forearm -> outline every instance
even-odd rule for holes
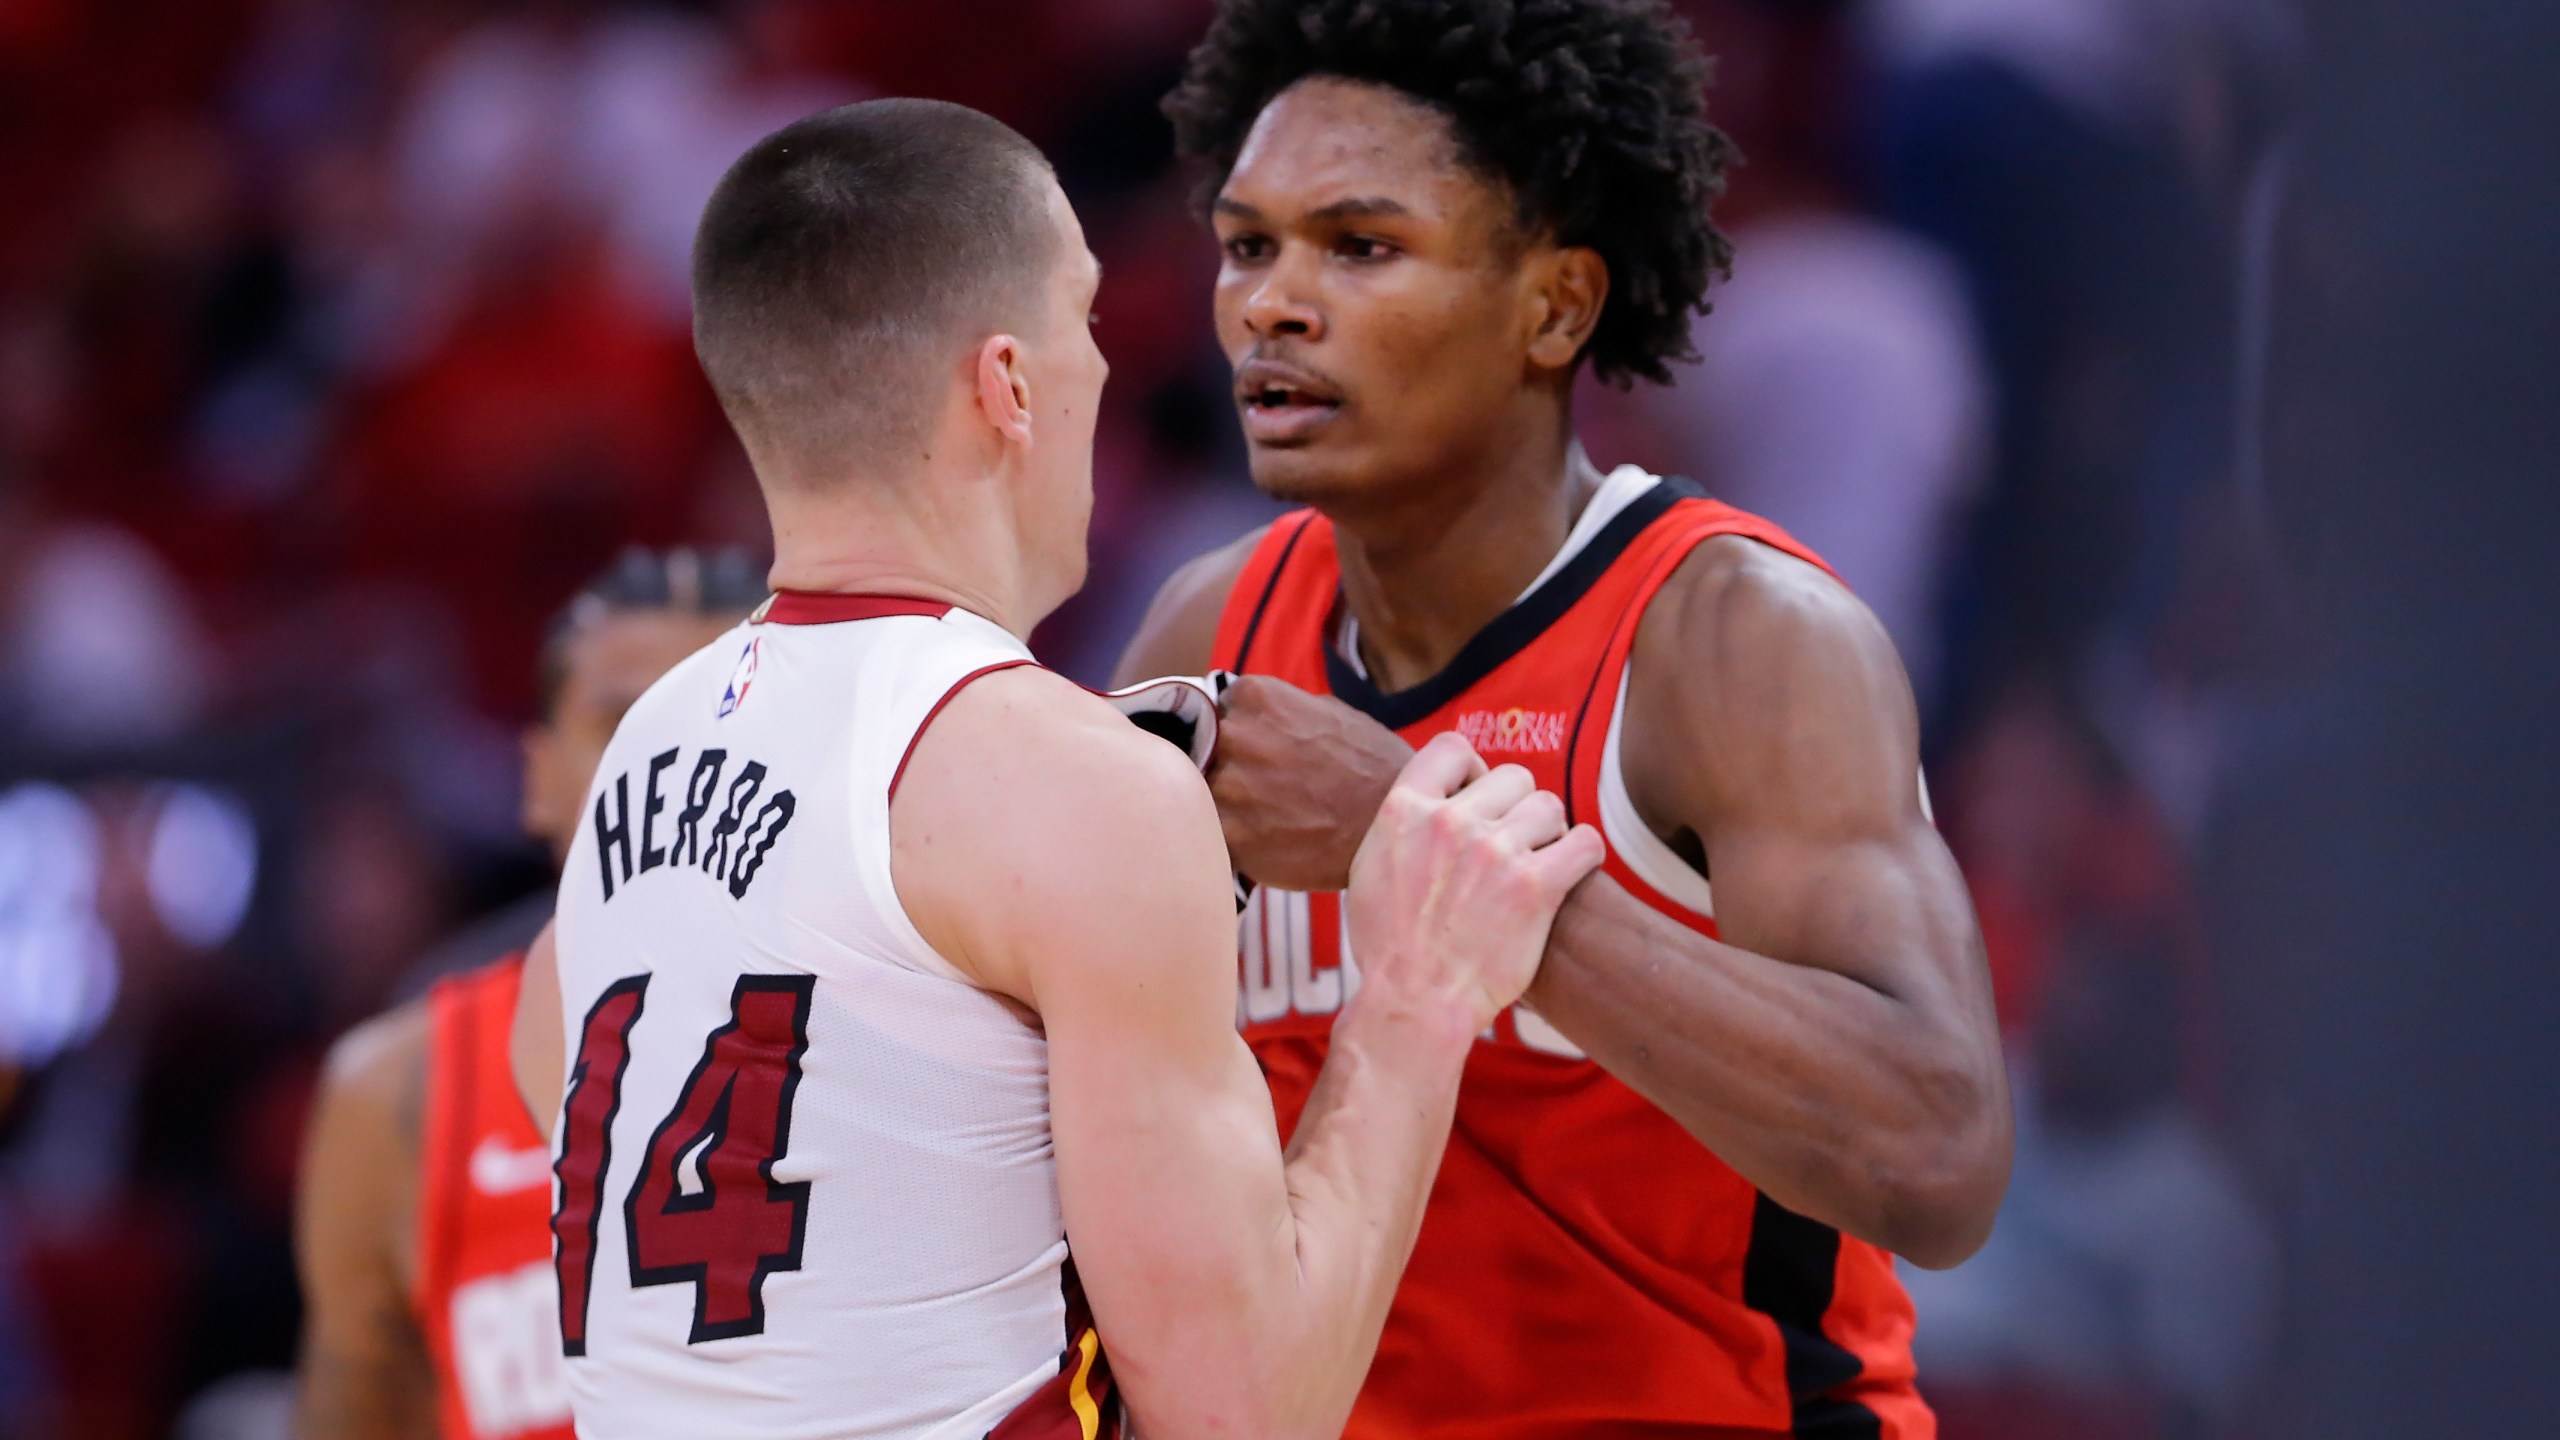
[[[1249,1434],[1279,1440],[1332,1440],[1341,1433],[1372,1358],[1444,1150],[1464,1068],[1477,1034],[1527,985],[1556,906],[1604,853],[1596,831],[1567,829],[1561,803],[1536,794],[1524,770],[1488,770],[1460,738],[1429,743],[1406,767],[1356,858],[1344,913],[1364,979],[1332,1024],[1328,1057],[1284,1151],[1263,1076],[1233,1026],[1232,913],[1202,903],[1152,952],[1130,923],[1159,866],[1134,871],[1123,904],[1102,907],[1089,880],[1055,908],[1073,916],[1086,905],[1088,944],[1061,950],[1055,914],[1043,914],[1045,983],[1030,987],[1049,1035],[1051,1120],[1066,1227],[1138,1427],[1157,1437]],[[1214,874],[1195,892],[1216,900]]]
[[[1952,1264],[1978,1247],[2007,1176],[2008,1110],[1996,1046],[1947,1014],[1947,1000],[1935,994],[1897,995],[1831,970],[1776,959],[1709,938],[1655,911],[1603,875],[1584,882],[1560,913],[1528,1003],[1614,1075],[1661,1108],[1744,1177],[1789,1208],[1928,1264]]]
[[[305,1303],[300,1365],[297,1433],[309,1440],[388,1440],[392,1437],[432,1437],[436,1430],[434,1378],[412,1302],[407,1237],[414,1233],[417,1159],[429,1040],[429,1016],[421,1001],[360,1026],[336,1045],[315,1108],[296,1197],[296,1263]]]
[[[1285,1154],[1269,1149],[1270,1171],[1176,1169],[1148,1179],[1116,1172],[1113,1181],[1158,1197],[1189,1193],[1175,1214],[1154,1216],[1144,1233],[1086,1231],[1074,1242],[1138,1429],[1160,1440],[1236,1432],[1277,1440],[1329,1440],[1339,1435],[1366,1373],[1443,1150],[1470,1035],[1462,1021],[1434,1023],[1363,991],[1339,1017],[1326,1063]],[[1261,1076],[1243,1059],[1252,1103],[1208,1124],[1260,1126],[1262,1145],[1271,1146],[1271,1113]],[[1062,1150],[1062,1181],[1077,1183]]]
[[[403,1347],[387,1343],[356,1346],[312,1340],[301,1358],[295,1434],[306,1440],[432,1440],[437,1432],[433,1378],[419,1345]]]
[[[1446,1142],[1466,1055],[1474,1037],[1461,1014],[1447,1006],[1403,1005],[1385,994],[1356,995],[1336,1024],[1325,1065],[1287,1151],[1286,1175],[1296,1254],[1295,1324],[1285,1350],[1290,1378],[1279,1387],[1289,1415],[1313,1434],[1338,1434],[1359,1390],[1415,1239]]]

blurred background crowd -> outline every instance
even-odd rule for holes
[[[1206,313],[1214,262],[1154,105],[1206,20],[1206,0],[121,0],[15,0],[0,11],[0,1436],[280,1437],[299,1309],[289,1256],[291,1182],[314,1073],[330,1039],[452,962],[471,921],[547,886],[547,860],[516,828],[517,733],[536,701],[536,648],[550,612],[627,544],[767,545],[751,479],[690,358],[685,271],[694,216],[728,159],[787,118],[867,94],[939,95],[1000,115],[1052,155],[1106,268],[1098,334],[1114,369],[1098,440],[1093,584],[1036,638],[1059,669],[1098,679],[1170,566],[1259,522]],[[1683,474],[1794,529],[1855,582],[1900,642],[1921,697],[1936,810],[1974,885],[2019,1085],[2017,1178],[1992,1247],[1954,1273],[1914,1276],[1922,1373],[1952,1440],[2178,1440],[2267,1430],[2263,1377],[2284,1327],[2285,1146],[2230,1024],[2235,1004],[2210,874],[2231,776],[2281,737],[2255,721],[2299,627],[2270,556],[2264,455],[2321,444],[2321,426],[2264,395],[2269,269],[2281,249],[2282,119],[2298,41],[2273,0],[1688,0],[1680,6],[1720,62],[1710,108],[1747,155],[1722,211],[1739,256],[1675,388],[1583,397],[1593,457]]]

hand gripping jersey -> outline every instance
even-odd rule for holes
[[[1912,1385],[1911,1312],[1886,1253],[1777,1206],[1529,1009],[1514,1006],[1475,1047],[1465,1071],[1450,1143],[1348,1437],[1545,1440],[1687,1436],[1927,1439],[1936,1427]],[[1339,602],[1339,568],[1329,522],[1303,511],[1277,521],[1240,576],[1222,615],[1213,660],[1219,668],[1274,676],[1355,705],[1415,743],[1454,728],[1494,764],[1519,763],[1607,838],[1609,874],[1650,904],[1705,934],[1715,933],[1711,887],[1638,820],[1617,769],[1629,650],[1646,603],[1701,540],[1732,533],[1820,563],[1771,524],[1627,466],[1607,478],[1548,572],[1429,681],[1389,695],[1367,682]],[[1337,895],[1295,893],[1260,888],[1241,919],[1239,1025],[1264,1068],[1284,1130],[1293,1128],[1320,1071],[1334,1014],[1359,983]]]
[[[420,1162],[414,1306],[436,1374],[440,1431],[449,1440],[571,1440],[569,1401],[559,1355],[550,1232],[551,1184],[549,1153],[513,1085],[508,1047],[524,957],[519,953],[440,982],[429,994],[430,1030]]]
[[[990,622],[938,602],[787,592],[662,679],[630,709],[605,755],[564,874],[557,932],[569,1072],[555,1143],[559,1339],[581,1434],[809,1440],[881,1436],[1093,1439],[1118,1432],[1107,1367],[1074,1287],[1052,1162],[1045,1043],[1037,1026],[965,979],[917,933],[891,882],[889,802],[915,737],[957,688],[993,670],[1032,662],[1020,641]]]

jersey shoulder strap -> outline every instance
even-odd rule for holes
[[[1671,504],[1618,559],[1614,567],[1632,578],[1604,655],[1612,675],[1630,649],[1645,610],[1695,549],[1707,540],[1729,535],[1749,539],[1813,565],[1836,580],[1841,578],[1819,555],[1773,522],[1706,496],[1683,483],[1688,492]]]
[[[1309,508],[1286,513],[1268,528],[1227,594],[1213,646],[1211,668],[1245,673],[1273,635],[1284,632],[1283,616],[1312,602],[1329,606],[1337,578],[1330,522]]]
[[[1639,546],[1631,547],[1627,560],[1647,564],[1646,573],[1631,610],[1640,612],[1697,544],[1725,534],[1748,538],[1816,566],[1835,579],[1840,578],[1822,557],[1770,519],[1738,509],[1691,488],[1650,527]]]

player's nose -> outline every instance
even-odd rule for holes
[[[1323,311],[1313,298],[1313,278],[1300,252],[1291,247],[1263,272],[1244,298],[1242,317],[1248,329],[1259,338],[1286,336],[1308,340],[1320,340],[1324,333]]]

